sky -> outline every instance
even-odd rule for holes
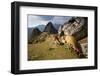
[[[28,27],[35,27],[39,25],[45,25],[49,22],[52,22],[54,24],[63,24],[71,18],[70,16],[54,16],[40,15],[28,15]]]

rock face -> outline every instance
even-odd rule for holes
[[[31,33],[30,34],[30,38],[28,40],[29,43],[32,43],[41,33],[41,31],[37,28],[33,28]]]
[[[57,32],[57,31],[51,22],[49,22],[46,26],[44,30],[44,32],[46,32],[50,34],[56,34]]]
[[[87,37],[88,31],[88,23],[87,19],[88,21],[87,17],[73,17],[73,18],[68,21],[69,22],[64,23],[64,24],[62,27],[61,25],[58,31],[59,35],[61,32],[62,31],[64,31],[65,36],[66,35],[70,35],[74,36],[77,40],[80,40],[84,38],[85,37]]]

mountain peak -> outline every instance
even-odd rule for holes
[[[57,31],[53,25],[53,23],[52,22],[48,22],[48,23],[45,28],[44,31],[45,32],[47,32],[53,34],[57,33]]]
[[[47,26],[48,25],[50,24],[53,25],[53,23],[52,22],[48,22]]]

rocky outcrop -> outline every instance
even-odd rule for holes
[[[61,32],[62,31],[64,31],[65,36],[66,35],[70,35],[74,36],[77,40],[80,40],[84,38],[85,37],[87,37],[88,31],[88,21],[87,17],[73,17],[73,18],[68,21],[69,22],[64,23],[64,24],[62,27],[61,25],[58,31],[59,35]]]

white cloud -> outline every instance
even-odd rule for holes
[[[41,24],[45,25],[49,22],[45,20],[44,21],[41,17],[40,19],[40,16],[28,15],[28,27],[36,27],[37,25],[41,25]]]

